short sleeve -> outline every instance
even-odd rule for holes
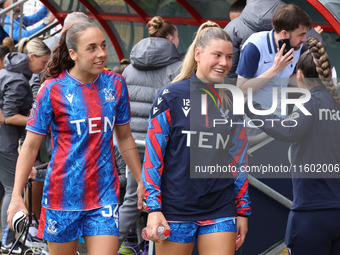
[[[130,122],[131,118],[131,114],[129,98],[127,86],[125,81],[123,77],[121,76],[120,76],[117,82],[117,83],[121,85],[120,88],[117,84],[117,91],[120,96],[119,102],[116,109],[116,114],[115,125],[124,125]]]
[[[248,79],[253,78],[255,77],[256,71],[257,71],[260,58],[260,53],[258,49],[254,44],[249,42],[249,43],[245,45],[243,49],[241,51],[240,57],[236,73],[241,76]]]
[[[53,115],[53,111],[50,96],[52,86],[50,81],[46,81],[42,86],[41,90],[39,91],[31,111],[26,128],[26,130],[30,131],[34,133],[42,135],[46,135],[46,134],[49,129],[52,119]]]

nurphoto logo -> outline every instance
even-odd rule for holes
[[[268,109],[259,110],[254,108],[253,103],[253,89],[250,87],[247,94],[248,97],[247,102],[249,110],[254,114],[259,115],[268,115],[274,113],[280,105],[281,110],[280,114],[284,117],[287,113],[287,105],[295,105],[303,114],[308,115],[312,114],[302,105],[309,101],[311,97],[310,91],[304,88],[290,87],[281,88],[281,95],[280,93],[281,102],[278,106],[278,89],[275,87],[272,88],[272,106]],[[225,89],[229,90],[232,94],[233,98],[232,110],[234,115],[244,115],[245,96],[241,89],[234,85],[226,84],[215,84],[214,88],[219,89]],[[230,123],[231,126],[239,123],[232,122],[232,120],[229,121],[226,117],[222,119],[213,119],[213,126]],[[290,118],[282,121],[282,126],[287,127],[293,127],[297,125],[297,123],[294,118]],[[204,115],[206,114],[207,97],[203,96],[201,98],[201,114]],[[293,99],[287,98],[288,93],[301,93],[306,95],[302,98]],[[264,122],[258,119],[253,120],[248,120],[248,126],[253,126],[252,121],[257,121]],[[272,126],[274,122],[279,120],[277,119],[266,119],[266,121],[272,122]],[[290,125],[285,123],[289,121],[290,121]],[[295,123],[292,126],[291,121]],[[219,102],[221,100],[218,95]],[[244,127],[246,123],[244,120]]]

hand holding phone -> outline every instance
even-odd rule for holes
[[[289,39],[282,39],[278,41],[279,45],[279,49],[281,49],[284,43],[285,45],[286,43],[283,53],[284,56],[291,48],[291,47]]]

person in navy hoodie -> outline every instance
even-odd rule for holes
[[[245,112],[252,119],[259,119],[263,121],[257,123],[260,129],[278,140],[291,143],[291,155],[293,190],[293,202],[288,219],[285,241],[290,250],[292,255],[301,254],[315,255],[340,254],[340,184],[339,173],[340,151],[340,98],[331,78],[331,68],[327,54],[321,43],[315,38],[310,38],[307,43],[309,49],[301,56],[297,65],[297,78],[298,86],[309,90],[311,97],[303,106],[311,115],[307,115],[299,109],[291,114],[281,125],[283,120],[275,115],[263,116],[253,114],[246,105]],[[261,106],[254,102],[254,108],[260,110]],[[264,121],[271,118],[275,121]]]
[[[195,241],[198,241],[198,249],[201,254],[227,255],[234,253],[243,243],[248,229],[247,224],[250,212],[247,174],[242,169],[247,163],[247,142],[246,129],[241,122],[242,116],[233,115],[230,107],[232,103],[231,95],[223,91],[217,92],[214,84],[222,83],[232,64],[232,43],[229,35],[215,23],[208,21],[200,26],[193,42],[189,48],[183,62],[180,74],[174,79],[173,83],[162,88],[158,93],[151,109],[146,144],[142,177],[144,182],[146,201],[146,208],[149,212],[147,227],[147,236],[149,240],[156,241],[156,254],[191,254]],[[171,233],[166,240],[161,242],[157,235],[157,229],[160,224],[170,229]],[[226,121],[237,123],[231,127],[227,125],[214,125],[214,120],[222,118]],[[234,170],[228,172],[228,167]],[[200,113],[203,108],[204,114]]]

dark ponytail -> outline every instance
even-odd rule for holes
[[[59,74],[65,70],[71,69],[75,65],[74,61],[70,57],[66,43],[66,34],[68,30],[64,31],[59,41],[59,45],[58,46],[54,48],[53,53],[52,59],[49,60],[46,71],[43,78],[42,77],[41,83],[48,79],[58,77]]]

